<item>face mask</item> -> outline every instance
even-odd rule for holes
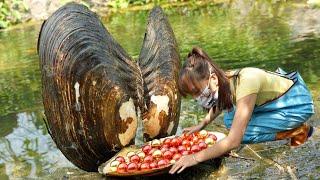
[[[207,109],[209,109],[214,106],[217,102],[218,98],[218,90],[216,90],[214,94],[213,94],[209,88],[209,85],[207,85],[200,95],[196,98],[198,104]]]
[[[210,77],[207,85],[203,91],[201,93],[196,99],[198,104],[203,107],[207,109],[209,109],[214,106],[217,102],[218,98],[218,90],[216,90],[214,94],[213,94],[209,88],[210,79]],[[209,72],[210,76],[213,74],[213,70],[210,64],[208,64],[209,68]]]

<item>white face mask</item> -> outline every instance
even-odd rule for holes
[[[201,93],[196,99],[198,104],[207,109],[210,109],[212,107],[217,103],[218,99],[218,88],[213,94],[209,88],[210,81],[210,77],[208,83],[204,89]],[[213,74],[213,70],[210,64],[208,64],[209,68],[209,70],[210,76]]]
[[[217,89],[214,93],[214,95],[209,88],[209,85],[207,85],[200,95],[196,98],[198,104],[207,109],[209,109],[215,105],[217,103],[218,99],[218,91]]]

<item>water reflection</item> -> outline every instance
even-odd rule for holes
[[[14,114],[10,114],[5,116],[0,116],[0,124],[1,122],[0,131],[0,137],[4,137],[12,133],[13,129],[17,127],[16,115]]]
[[[0,164],[4,164],[3,168],[2,168],[6,175],[10,177],[36,177],[41,176],[50,172],[58,167],[73,167],[68,161],[56,147],[53,142],[51,138],[47,133],[45,128],[42,122],[42,112],[33,112],[29,113],[25,112],[16,115],[16,120],[11,118],[11,121],[16,121],[18,125],[10,129],[12,129],[10,134],[1,137],[0,142]]]

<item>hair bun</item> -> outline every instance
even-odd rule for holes
[[[199,51],[200,51],[199,47],[193,47],[191,52],[193,53],[191,54],[200,54]]]

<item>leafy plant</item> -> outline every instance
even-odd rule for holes
[[[123,8],[127,8],[129,4],[129,1],[127,0],[112,0],[114,1],[109,1],[108,4],[110,6],[113,8],[118,8],[116,9],[120,8],[119,9]]]
[[[0,0],[0,29],[5,28],[9,27],[8,26],[16,24],[22,21],[22,13],[24,13],[28,11],[29,9],[28,7],[23,0]]]
[[[109,6],[116,9],[126,8],[130,6],[131,5],[142,5],[150,3],[156,3],[154,4],[164,3],[177,2],[190,1],[194,1],[192,0],[110,0],[108,3]]]

